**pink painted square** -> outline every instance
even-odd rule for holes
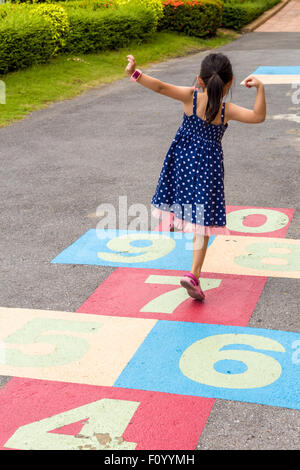
[[[226,205],[226,228],[215,231],[216,235],[220,234],[227,235],[274,237],[276,238],[285,237],[290,223],[296,209],[282,208],[256,207],[250,206],[240,206]],[[169,222],[172,221],[172,215],[168,214],[159,224],[155,229],[155,231],[168,231]],[[212,234],[214,234],[214,230],[212,230]]]
[[[233,235],[262,237],[283,238],[285,237],[289,226],[296,209],[282,208],[254,207],[248,206],[230,206],[230,205],[226,207],[226,214],[228,234]]]
[[[185,271],[130,268],[119,267],[110,275],[78,309],[76,313],[85,313],[98,315],[134,317],[163,320],[246,326],[261,294],[267,278],[259,276],[243,276],[224,274],[202,273],[201,284],[206,296],[205,301],[201,302],[190,298],[185,289],[180,286],[179,282]]]
[[[14,378],[0,390],[0,449],[37,450],[94,450],[126,449],[137,450],[194,450],[213,406],[214,399],[138,390],[124,389],[28,379]]]

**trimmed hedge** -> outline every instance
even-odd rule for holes
[[[218,28],[221,24],[222,18],[222,9],[223,3],[218,0],[167,0],[163,1],[164,9],[164,17],[159,21],[158,28],[160,30],[165,30],[181,32],[187,35],[199,37],[206,37],[215,35]]]
[[[58,3],[63,2],[68,0],[6,0],[10,2],[8,3],[15,4],[25,4],[23,3],[29,4],[46,3]],[[106,0],[102,0],[104,1]]]
[[[163,16],[163,7],[162,0],[111,0],[112,4],[118,6],[127,5],[130,3],[131,6],[138,5],[142,5],[152,10],[154,13],[156,17],[157,21],[159,21]]]
[[[52,36],[52,32],[48,22],[44,17],[33,15],[29,12],[17,9],[13,14],[10,13],[1,19],[0,24],[0,74],[4,74],[16,70],[28,67],[34,64],[47,62],[50,58],[54,51],[56,46]]]
[[[223,11],[222,26],[225,28],[231,28],[236,30],[240,30],[241,28],[255,20],[258,17],[265,11],[271,8],[282,0],[255,0],[251,1],[228,0],[224,2]]]
[[[99,8],[95,11],[88,7],[84,8],[71,6],[73,2],[66,2],[63,7],[57,4],[19,5],[0,5],[0,75],[39,63],[45,63],[54,55],[59,52],[76,54],[95,52],[108,49],[115,49],[126,46],[134,39],[138,44],[150,38],[156,30],[158,21],[154,11],[141,5],[125,6],[114,8]],[[100,4],[101,0],[97,0]]]
[[[57,4],[38,4],[30,8],[34,15],[43,16],[47,22],[52,33],[52,39],[55,46],[53,53],[56,53],[65,43],[65,39],[68,33],[69,29],[69,23],[68,16],[65,9],[61,6]]]
[[[67,11],[70,24],[70,29],[67,37],[65,46],[62,48],[62,52],[69,53],[90,53],[107,49],[115,49],[126,46],[134,39],[138,44],[150,38],[156,30],[157,22],[154,12],[141,6],[134,9],[129,7],[117,9],[109,9],[92,11],[88,9],[80,8],[71,8],[67,7]]]
[[[113,6],[112,1],[114,0],[59,0],[59,2],[62,6],[66,7],[83,8],[92,10],[105,9],[109,8]],[[43,0],[46,1],[55,1],[53,0]]]

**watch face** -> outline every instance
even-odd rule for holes
[[[134,80],[135,79],[139,77],[140,73],[141,72],[135,71],[133,75]]]

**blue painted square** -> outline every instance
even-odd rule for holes
[[[217,398],[270,405],[296,409],[300,409],[300,333],[242,327],[181,322],[158,321],[114,384],[115,387],[146,390],[194,396]]]
[[[300,66],[261,66],[257,68],[253,74],[256,75],[300,75]]]
[[[192,242],[193,234],[177,232],[169,232],[117,230],[105,230],[91,229],[82,236],[52,260],[51,263],[115,266],[146,268],[171,269],[182,270],[190,270],[192,261]],[[210,236],[209,245],[210,246],[216,236]]]

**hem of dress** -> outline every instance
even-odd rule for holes
[[[195,233],[204,236],[208,236],[221,234],[228,234],[228,230],[226,225],[213,225],[207,226],[189,222],[181,219],[176,216],[173,212],[166,210],[159,209],[153,206],[154,207],[151,212],[154,217],[159,219],[162,218],[162,224],[164,228],[168,231],[171,227],[175,227],[183,232],[191,233]]]

